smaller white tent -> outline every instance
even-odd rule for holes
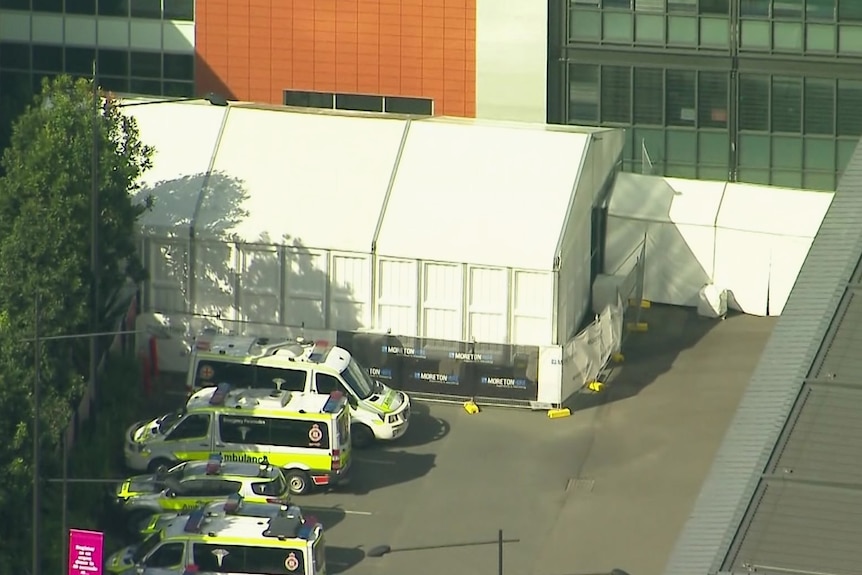
[[[715,224],[725,183],[642,176],[625,173],[619,173],[610,200],[606,239],[605,272],[612,275],[626,262],[633,251],[639,249],[641,241],[646,241],[646,263],[644,277],[644,300],[690,306],[696,305],[698,291],[712,276],[714,264],[715,236]]]
[[[718,182],[702,182],[633,174],[619,174],[609,203],[605,253],[605,273],[614,274],[645,241],[646,247],[644,282],[644,299],[672,305],[695,306],[699,290],[707,283],[714,283],[718,288],[729,290],[729,306],[752,315],[780,315],[795,280],[832,198],[830,193]]]

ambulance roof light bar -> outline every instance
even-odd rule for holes
[[[330,393],[329,397],[323,407],[322,413],[327,413],[331,414],[336,413],[342,408],[344,401],[344,396],[342,392],[338,391],[334,391]]]
[[[224,406],[226,401],[227,397],[231,390],[231,384],[225,383],[218,384],[209,401],[209,404],[213,406]]]
[[[297,537],[305,540],[309,540],[313,539],[316,527],[319,525],[319,521],[314,516],[308,516],[304,521],[302,525],[297,532]]]
[[[216,475],[220,473],[223,460],[223,456],[219,453],[211,453],[208,459],[205,470],[206,475]]]
[[[185,525],[184,530],[187,533],[200,533],[206,517],[204,510],[200,509],[197,509],[191,513]]]
[[[242,495],[238,493],[235,493],[228,496],[226,501],[223,507],[225,512],[225,513],[232,514],[237,512],[240,508],[242,504],[243,499]]]

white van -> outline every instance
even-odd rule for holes
[[[193,393],[202,388],[227,383],[236,388],[260,388],[324,394],[340,391],[346,396],[350,408],[352,442],[357,447],[365,447],[375,440],[393,440],[402,436],[408,428],[410,415],[410,398],[403,392],[395,390],[372,378],[344,348],[303,340],[273,341],[269,339],[246,336],[203,334],[196,339],[187,376],[188,392]]]

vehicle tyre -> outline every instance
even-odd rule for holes
[[[286,470],[284,473],[290,493],[294,495],[302,495],[307,493],[311,490],[312,482],[308,474],[301,470],[292,469],[294,470]]]
[[[148,468],[148,472],[154,474],[167,472],[172,466],[172,462],[166,459],[161,458],[157,458],[149,463]]]
[[[351,439],[353,446],[359,449],[367,448],[373,444],[375,440],[375,437],[372,431],[368,426],[361,424],[354,424],[351,428]]]
[[[127,529],[132,536],[137,536],[139,535],[142,523],[154,515],[154,512],[150,510],[135,510],[129,514],[127,522]]]

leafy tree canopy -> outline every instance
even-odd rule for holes
[[[43,336],[88,333],[93,279],[90,271],[92,162],[94,149],[98,150],[98,247],[101,259],[97,280],[106,303],[131,281],[141,281],[143,270],[137,256],[134,238],[136,221],[149,206],[135,203],[132,198],[139,177],[151,164],[152,149],[141,141],[134,119],[123,115],[115,102],[94,91],[92,82],[62,76],[43,82],[41,92],[13,125],[11,140],[0,161],[5,174],[0,179],[0,435],[0,477],[4,478],[0,496],[0,506],[13,512],[0,526],[0,541],[5,549],[27,549],[31,522],[29,500],[31,490],[34,369],[36,359],[32,340],[35,320],[34,305],[37,295],[40,302],[40,332]],[[58,470],[54,453],[86,379],[85,339],[44,342],[40,353],[41,429],[45,474],[56,476]],[[0,553],[0,573],[27,572],[28,552]],[[98,317],[108,320],[104,304]]]

